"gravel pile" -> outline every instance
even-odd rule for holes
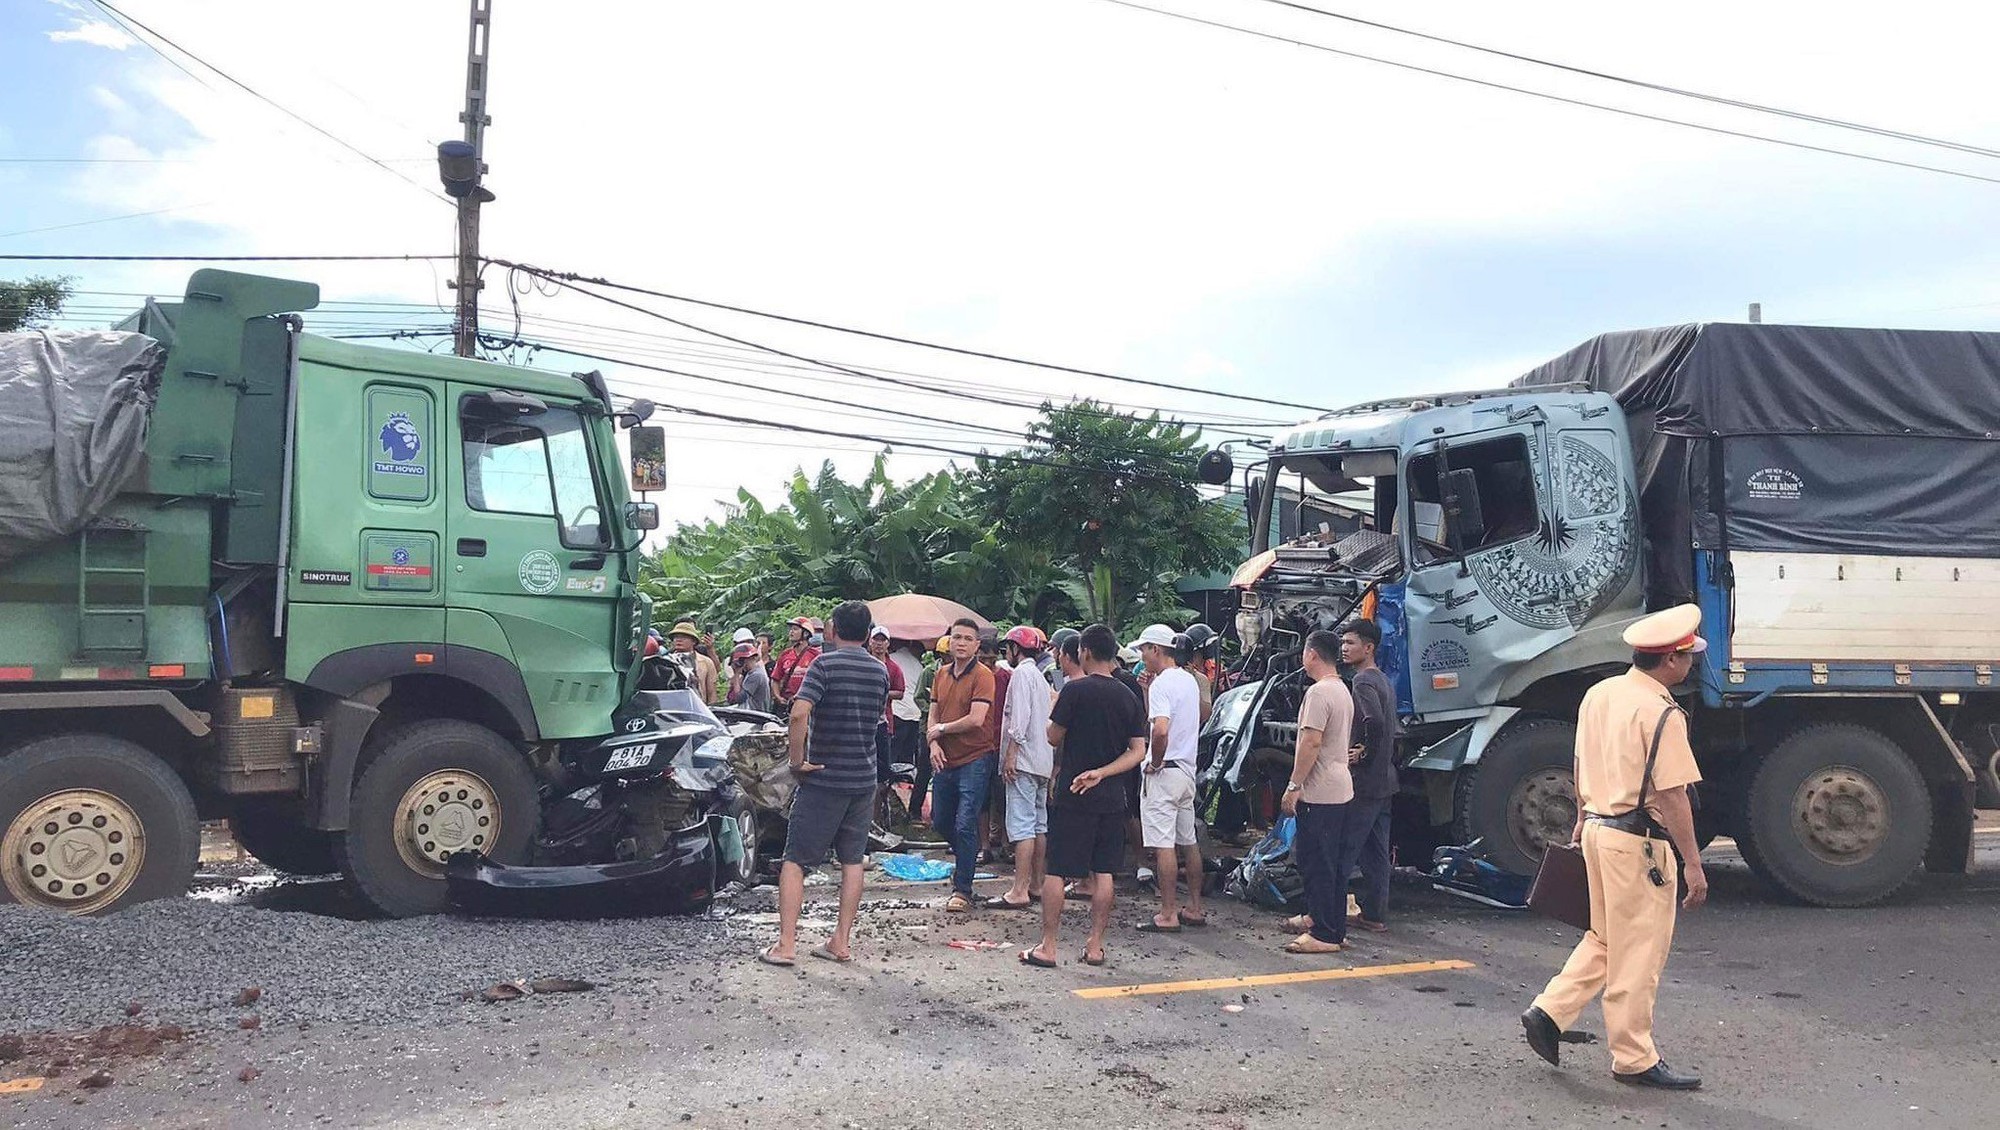
[[[485,1005],[463,1002],[461,995],[500,982],[551,976],[581,978],[615,990],[667,975],[680,982],[752,956],[766,933],[750,924],[762,915],[745,914],[739,923],[720,918],[664,918],[593,922],[496,921],[439,917],[394,921],[360,921],[191,899],[148,902],[105,918],[76,918],[16,905],[0,905],[0,966],[4,966],[4,990],[0,990],[0,1033],[74,1030],[123,1021],[129,1002],[142,1004],[147,1021],[233,1027],[244,1010],[232,1003],[246,987],[263,990],[256,1009],[268,1023],[365,1023],[443,1021]],[[740,899],[744,911],[764,910],[768,903],[755,892]]]

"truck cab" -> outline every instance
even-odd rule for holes
[[[637,586],[637,556],[658,509],[630,497],[615,432],[642,422],[651,405],[618,403],[597,373],[567,375],[315,337],[304,330],[319,289],[307,283],[204,269],[177,302],[150,302],[101,340],[37,334],[6,345],[50,361],[48,387],[80,387],[62,357],[114,340],[146,345],[113,383],[121,411],[144,413],[145,427],[117,432],[99,418],[92,459],[111,469],[87,490],[49,491],[51,512],[80,497],[0,566],[0,878],[4,898],[87,914],[184,890],[195,864],[199,815],[227,816],[244,846],[278,868],[308,874],[343,869],[377,908],[400,916],[444,909],[444,860],[459,850],[517,863],[532,839],[557,748],[614,733],[613,715],[637,692],[651,606]],[[57,428],[44,458],[67,467],[76,455]],[[9,469],[9,487],[33,492],[35,476]],[[32,397],[15,397],[1,411],[35,411]],[[111,450],[109,435],[132,436],[131,450]]]
[[[1480,837],[1504,865],[1527,870],[1545,842],[1570,832],[1576,814],[1568,748],[1542,742],[1530,770],[1481,784],[1477,769],[1488,738],[1523,708],[1554,691],[1545,678],[1580,686],[1623,661],[1620,632],[1643,612],[1638,497],[1625,415],[1612,396],[1578,387],[1451,394],[1365,403],[1303,423],[1280,435],[1246,476],[1255,554],[1231,579],[1239,600],[1235,626],[1245,654],[1238,685],[1215,715],[1242,717],[1236,732],[1219,734],[1214,776],[1241,786],[1243,758],[1254,746],[1290,747],[1304,676],[1297,657],[1306,633],[1365,615],[1384,631],[1377,660],[1395,687],[1406,730],[1405,819],[1457,843]],[[1278,506],[1343,507],[1364,512],[1362,529],[1342,533],[1279,520]],[[1273,545],[1273,530],[1302,529],[1298,537]]]

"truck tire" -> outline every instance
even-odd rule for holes
[[[1521,875],[1535,875],[1548,843],[1568,843],[1576,818],[1574,764],[1575,724],[1558,719],[1533,718],[1508,724],[1491,742],[1476,765],[1460,772],[1454,799],[1455,831],[1462,844],[1481,839],[1485,857],[1500,868]]]
[[[157,755],[125,739],[99,734],[61,734],[30,740],[0,758],[0,899],[85,915],[108,913],[140,901],[184,895],[194,874],[200,850],[200,823],[187,786]]]
[[[236,842],[262,863],[276,871],[303,876],[328,875],[340,870],[333,843],[335,834],[307,826],[297,809],[288,805],[246,804],[229,817],[230,828]]]
[[[387,916],[408,917],[442,912],[448,907],[443,863],[454,851],[474,850],[501,864],[523,863],[539,822],[539,790],[522,754],[503,738],[481,726],[453,719],[414,721],[385,735],[353,790],[349,828],[335,837],[334,844],[340,867],[364,899]]]
[[[1928,790],[1916,767],[1898,745],[1880,732],[1856,724],[1832,723],[1804,727],[1783,738],[1757,765],[1743,798],[1735,832],[1746,863],[1764,882],[1796,901],[1827,907],[1855,907],[1877,902],[1894,893],[1914,876],[1923,860],[1930,836],[1932,817]]]

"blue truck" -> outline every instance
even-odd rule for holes
[[[1622,630],[1649,610],[1692,601],[1702,606],[1707,661],[1683,690],[1701,768],[1700,839],[1731,835],[1754,873],[1783,896],[1817,905],[1858,906],[1888,897],[1921,870],[1962,873],[1970,867],[1975,805],[1995,803],[2000,721],[2000,497],[2000,334],[1706,324],[1600,335],[1497,390],[1380,399],[1309,420],[1273,438],[1243,475],[1256,553],[1232,577],[1242,658],[1208,728],[1207,782],[1218,796],[1249,788],[1257,748],[1290,749],[1304,677],[1298,660],[1304,634],[1366,614],[1384,630],[1381,663],[1396,685],[1404,721],[1396,828],[1406,857],[1430,844],[1480,841],[1494,863],[1531,874],[1547,844],[1568,839],[1576,814],[1572,766],[1576,708],[1586,688],[1629,662]],[[1273,506],[1356,504],[1373,518],[1360,532],[1312,531],[1273,545]],[[1211,480],[1234,479],[1233,459],[1205,459]]]

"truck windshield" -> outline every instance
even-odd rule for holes
[[[1386,497],[1389,513],[1393,513],[1396,463],[1394,452],[1351,452],[1343,454],[1302,454],[1278,456],[1266,464],[1259,507],[1264,520],[1255,522],[1254,548],[1258,553],[1277,545],[1315,541],[1328,546],[1361,529],[1388,529],[1388,521],[1376,522],[1377,511]]]
[[[545,411],[520,420],[492,421],[468,417],[462,421],[467,504],[477,510],[552,517],[556,521],[563,546],[585,549],[607,548],[606,531],[591,466],[589,437],[583,421],[573,409],[553,405]]]

